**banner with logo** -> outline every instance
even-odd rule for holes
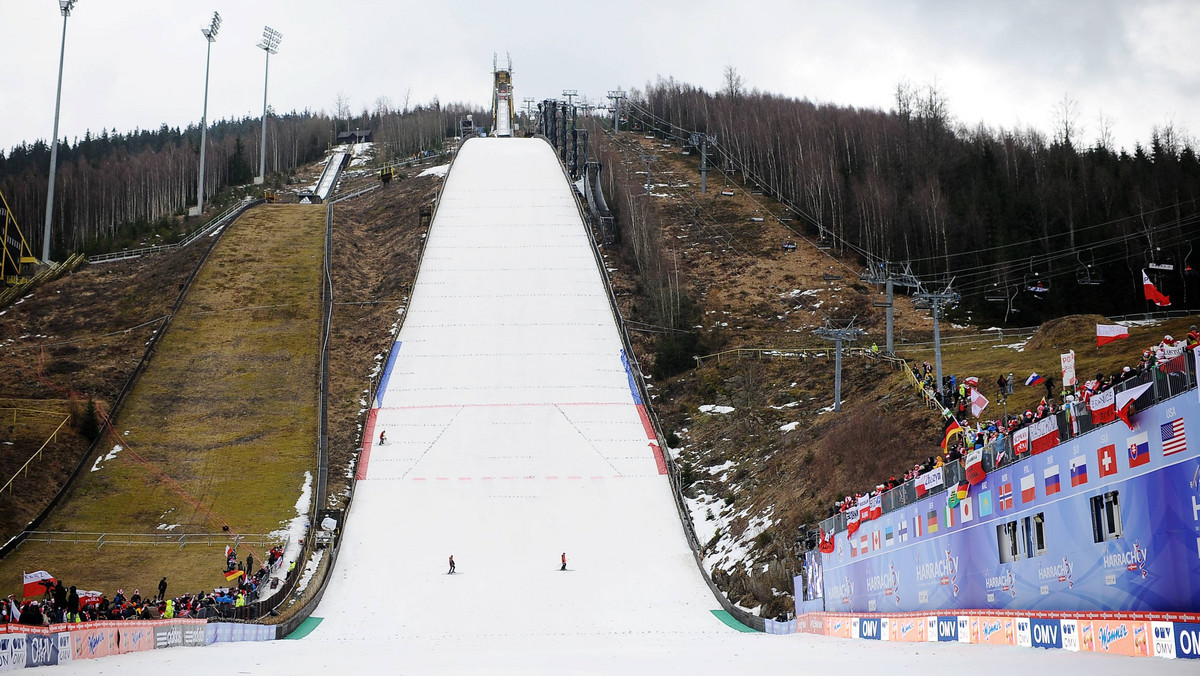
[[[1073,387],[1077,385],[1075,369],[1075,354],[1072,349],[1068,354],[1060,354],[1062,381],[1064,387],[1068,386]]]
[[[1038,454],[1057,446],[1059,442],[1058,417],[1051,415],[1033,423],[1028,429],[1031,440],[1032,453]]]
[[[1012,440],[1014,455],[1019,456],[1029,451],[1029,428],[1023,428],[1013,433]]]

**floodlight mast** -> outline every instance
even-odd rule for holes
[[[266,127],[268,110],[267,101],[267,96],[269,76],[269,57],[277,52],[282,39],[282,34],[268,26],[264,26],[263,38],[257,46],[265,51],[266,61],[264,76],[264,98],[262,120],[262,135],[260,147],[260,162],[258,175],[254,182],[257,186],[265,182]]]
[[[198,180],[198,205],[192,211],[192,215],[199,215],[203,213],[204,199],[205,159],[206,143],[208,82],[209,78],[211,54],[211,45],[216,39],[221,22],[220,14],[214,11],[212,20],[209,27],[201,30],[208,43],[206,61],[206,69],[204,93],[204,103],[201,126],[200,161]]]
[[[63,27],[60,51],[60,59],[53,130],[51,146],[52,146],[49,172],[43,241],[42,261],[47,264],[50,259],[51,229],[55,186],[57,152],[63,66],[65,51],[65,39],[67,19],[77,0],[59,0],[60,10],[63,16]]]

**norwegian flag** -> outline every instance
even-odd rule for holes
[[[1013,496],[1012,483],[1008,482],[1001,485],[998,492],[998,506],[1000,510],[1009,510],[1014,508]]]
[[[1162,425],[1160,428],[1164,457],[1186,450],[1186,441],[1183,418],[1178,418]]]

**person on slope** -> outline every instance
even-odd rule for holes
[[[449,569],[448,574],[454,574],[456,569],[454,558],[452,553],[449,558]]]
[[[561,558],[561,566],[560,570],[562,571],[566,571],[567,569],[567,563],[566,559],[565,552],[563,552]]]

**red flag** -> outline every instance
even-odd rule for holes
[[[966,478],[969,483],[973,485],[980,483],[987,476],[982,466],[982,462],[983,450],[975,450],[967,454],[966,465]]]
[[[858,508],[852,508],[847,511],[847,532],[852,535],[857,531],[860,525]]]
[[[1029,426],[1031,442],[1031,447],[1034,454],[1039,454],[1055,446],[1059,443],[1059,435],[1058,422],[1056,416],[1051,415],[1036,422]]]
[[[1145,384],[1116,394],[1116,400],[1115,404],[1118,417],[1125,422],[1129,429],[1135,429],[1129,417],[1131,405],[1134,401],[1151,387],[1152,383]]]
[[[830,554],[835,551],[835,547],[833,533],[829,533],[828,538],[822,528],[820,534],[820,539],[819,550],[821,553]]]
[[[1121,325],[1105,325],[1097,324],[1097,348],[1120,339],[1125,339],[1129,337],[1128,329]]]
[[[42,570],[23,574],[23,595],[25,599],[42,597],[50,589],[54,587],[58,580],[46,571]]]
[[[1088,400],[1087,405],[1092,423],[1096,425],[1115,421],[1116,413],[1115,399],[1116,400],[1115,390],[1110,389],[1092,396]]]
[[[1150,280],[1144,268],[1142,269],[1145,299],[1153,302],[1160,307],[1170,306],[1171,304],[1169,297],[1160,293]]]

